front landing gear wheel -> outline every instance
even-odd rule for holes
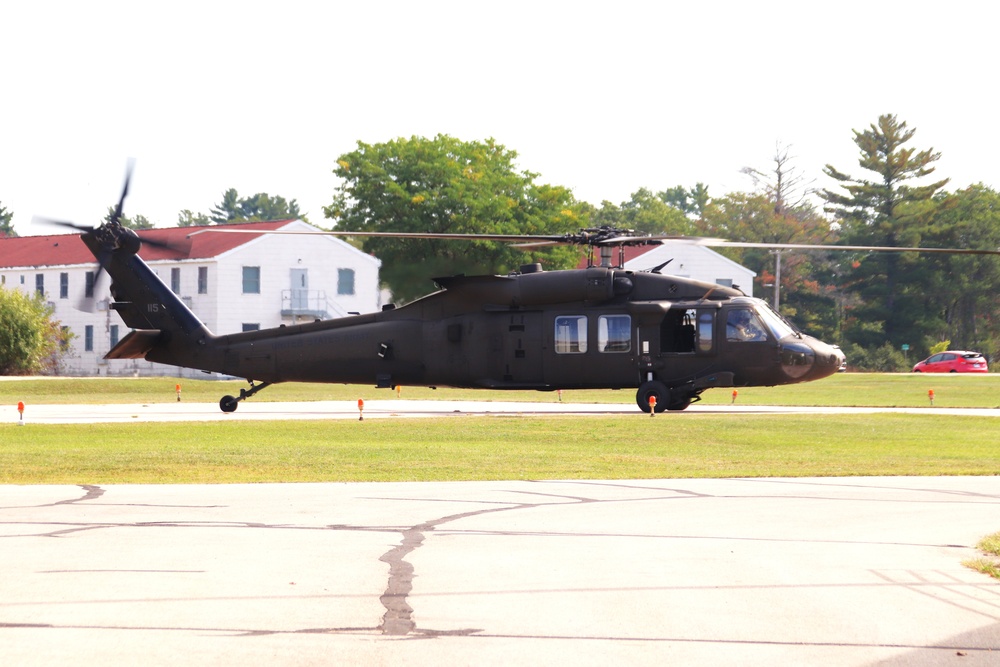
[[[226,395],[220,401],[220,409],[225,413],[230,413],[235,412],[238,406],[238,399],[232,396]]]
[[[670,391],[665,384],[659,381],[647,381],[640,386],[637,392],[636,401],[639,408],[644,412],[650,413],[650,397],[655,397],[655,412],[660,413],[667,409],[670,395]]]

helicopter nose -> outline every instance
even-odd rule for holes
[[[812,347],[804,341],[785,342],[781,346],[780,358],[782,371],[788,377],[796,380],[804,378],[813,368],[816,362],[816,354]]]
[[[781,346],[781,367],[784,374],[793,381],[815,380],[830,376],[838,371],[845,359],[844,355],[838,348],[809,337],[798,340],[784,342]]]

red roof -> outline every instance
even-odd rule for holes
[[[56,235],[9,238],[0,238],[0,268],[53,266],[91,264],[96,260],[77,234]],[[139,237],[152,239],[169,244],[171,248],[166,248],[144,245],[139,254],[145,261],[213,258],[259,237],[253,234],[223,234],[203,233],[187,238],[192,232],[214,228],[209,226],[191,227],[159,228],[137,231]],[[293,220],[256,222],[226,225],[224,228],[269,231],[279,229]]]

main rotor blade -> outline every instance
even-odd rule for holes
[[[347,231],[322,231],[262,230],[230,229],[223,227],[213,227],[195,231],[188,235],[188,238],[204,233],[257,234],[292,235],[309,235],[355,237],[377,237],[390,238],[444,240],[477,240],[523,242],[530,243],[534,242],[563,243],[567,242],[567,235],[532,235],[436,233],[402,232],[369,232]]]
[[[557,244],[610,246],[666,244],[673,243],[716,247],[753,248],[781,250],[813,250],[879,252],[904,252],[960,254],[1000,255],[1000,250],[951,248],[875,246],[820,244],[738,242],[717,238],[674,235],[633,235],[625,233],[605,236],[588,234],[586,230],[579,234],[548,235],[468,234],[397,232],[301,231],[228,229],[215,227],[193,231],[188,238],[205,233],[312,235],[353,237],[375,237],[408,239],[479,240],[513,242],[523,247]]]
[[[814,250],[837,251],[884,252],[909,252],[928,253],[961,254],[1000,255],[1000,250],[951,248],[881,246],[804,244],[778,243],[731,242],[720,239],[700,239],[692,241],[693,244],[714,247],[756,248],[780,250]]]
[[[44,217],[36,215],[32,217],[32,223],[37,222],[43,224],[52,225],[71,228],[85,233],[95,231],[97,227],[83,225],[69,221],[59,220]]]

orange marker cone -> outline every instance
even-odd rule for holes
[[[655,408],[657,403],[657,399],[655,394],[651,394],[648,399],[649,406],[650,410],[650,415],[652,418],[655,414]]]
[[[358,404],[359,416],[359,421],[363,421],[363,415],[364,403],[363,399],[359,398],[357,404]]]
[[[18,401],[17,407],[19,414],[19,420],[18,425],[23,426],[24,424],[23,415],[25,407],[23,401]]]

